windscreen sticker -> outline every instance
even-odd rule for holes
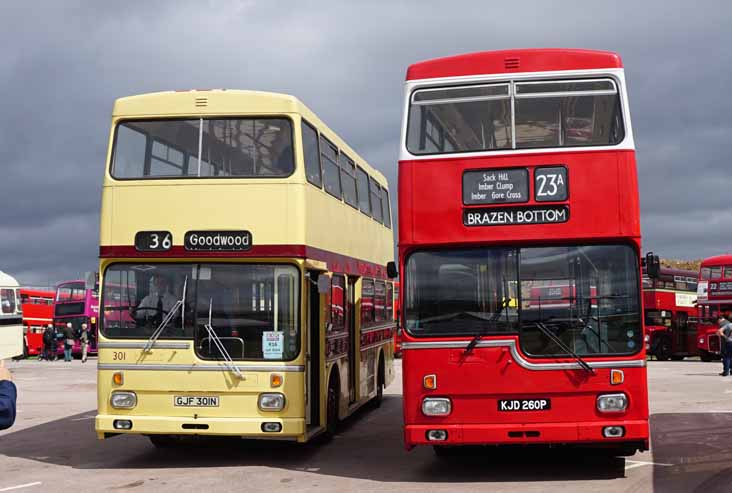
[[[280,331],[265,331],[262,336],[262,350],[264,359],[282,359],[283,355],[284,339],[284,333]]]

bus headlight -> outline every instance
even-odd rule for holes
[[[447,398],[441,398],[425,397],[422,403],[422,411],[425,416],[448,416],[451,412],[451,401]]]
[[[116,409],[131,409],[135,407],[137,403],[137,397],[134,392],[124,391],[120,391],[111,393],[110,402],[111,406]]]
[[[644,337],[644,341],[647,342],[651,341],[650,340],[650,335],[646,334]]]
[[[259,395],[258,402],[258,406],[261,411],[280,411],[284,409],[285,403],[285,396],[280,393],[263,393]]]
[[[616,394],[606,394],[598,396],[596,403],[598,411],[606,413],[613,413],[624,412],[627,408],[628,401],[627,396],[623,393]]]
[[[705,341],[705,339],[703,338],[699,338],[699,339],[698,343],[703,345]]]

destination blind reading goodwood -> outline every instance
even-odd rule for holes
[[[185,250],[202,251],[241,251],[250,249],[252,245],[252,234],[248,231],[190,231],[185,234],[184,241]]]
[[[526,203],[529,199],[529,168],[513,168],[512,169],[470,170],[463,173],[463,205]],[[496,208],[467,208],[463,210],[463,225],[468,226],[484,226],[562,223],[569,219],[569,207],[565,205],[548,205],[546,206],[527,206]],[[568,182],[567,169],[560,165],[538,167],[534,171],[534,199],[538,202],[554,202],[568,200]]]

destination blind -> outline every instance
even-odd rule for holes
[[[561,206],[529,207],[495,208],[485,208],[465,209],[463,212],[463,222],[465,226],[494,226],[563,223],[569,220],[569,208],[563,205]]]

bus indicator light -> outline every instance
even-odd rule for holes
[[[271,387],[275,388],[280,387],[283,383],[283,379],[282,375],[278,374],[272,374],[270,378],[270,381]]]
[[[611,370],[610,378],[610,382],[612,385],[616,385],[621,384],[624,382],[624,373],[622,370],[618,370],[612,369],[614,370]]]
[[[113,376],[113,383],[116,385],[120,385],[120,386],[124,384],[124,380],[123,373],[121,372],[115,372]]]
[[[432,374],[424,376],[423,381],[423,387],[428,390],[435,390],[437,387],[437,379],[435,374]]]

